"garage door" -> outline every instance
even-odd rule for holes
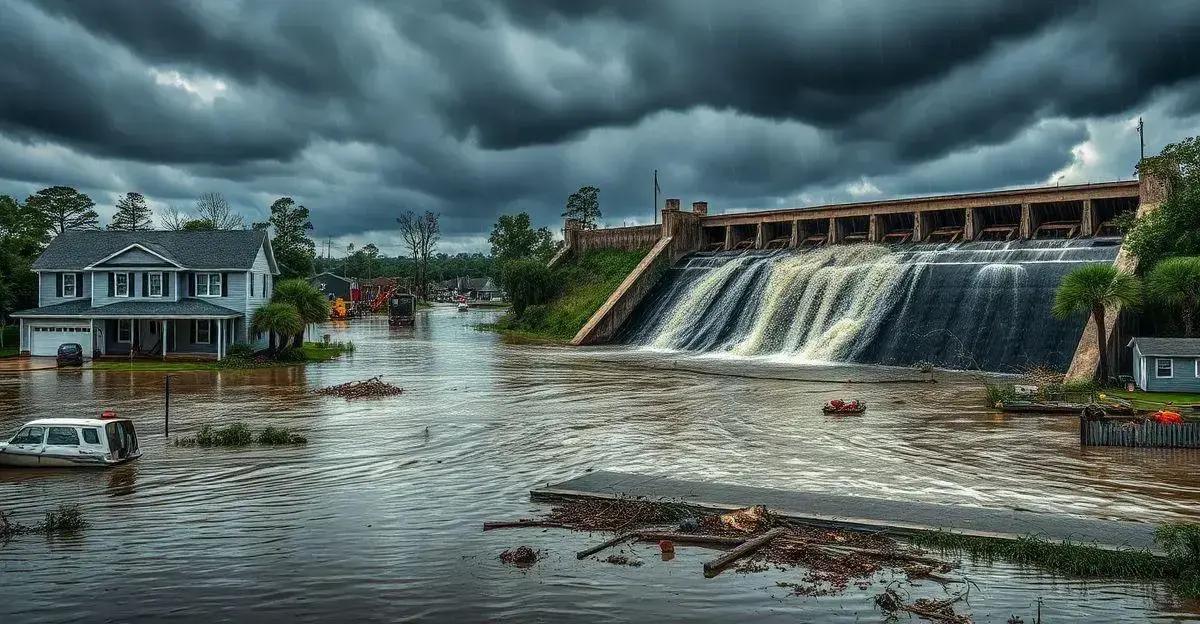
[[[90,357],[93,344],[89,326],[72,327],[50,326],[31,326],[31,354],[35,356],[56,356],[58,346],[65,343],[77,343],[81,345],[85,355]]]

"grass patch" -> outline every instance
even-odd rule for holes
[[[203,425],[195,437],[175,438],[173,445],[179,447],[243,447],[256,443],[266,445],[304,444],[308,441],[305,437],[293,433],[288,429],[268,426],[256,437],[250,427],[243,423],[237,422],[223,427],[216,427],[212,425]]]
[[[545,304],[528,306],[519,317],[510,311],[493,324],[480,327],[503,333],[507,341],[522,343],[560,343],[570,340],[599,308],[646,255],[647,250],[631,251],[606,249],[587,252],[583,256],[556,269],[553,278],[558,288],[558,294]]]
[[[1164,408],[1168,402],[1173,403],[1176,407],[1188,405],[1200,405],[1200,393],[1163,393],[1155,392],[1151,393],[1140,391],[1129,392],[1122,389],[1107,389],[1103,391],[1106,395],[1129,400],[1137,410],[1156,410]]]
[[[91,365],[92,370],[106,371],[157,372],[183,372],[254,369],[315,363],[329,361],[345,353],[353,352],[355,348],[353,342],[307,342],[299,349],[290,349],[282,352],[273,358],[263,354],[255,354],[237,350],[231,347],[230,354],[223,360],[168,361],[149,359],[119,360],[94,360]]]
[[[1031,536],[1010,540],[969,536],[943,531],[920,533],[904,538],[911,543],[932,550],[965,553],[975,560],[988,561],[1001,560],[1023,566],[1031,566],[1061,575],[1085,578],[1104,578],[1162,582],[1184,597],[1192,598],[1200,596],[1200,525],[1183,523],[1167,523],[1156,529],[1155,540],[1170,556],[1162,557],[1143,550],[1106,550],[1091,545],[1066,542],[1054,542]]]

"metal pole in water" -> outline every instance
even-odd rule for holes
[[[164,438],[169,437],[169,424],[170,402],[170,384],[172,375],[164,375],[165,384],[164,389]]]

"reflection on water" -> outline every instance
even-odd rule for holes
[[[1072,418],[1005,416],[982,409],[978,388],[969,378],[940,375],[937,384],[907,383],[912,371],[863,367],[783,367],[772,363],[610,349],[577,350],[507,345],[471,327],[495,312],[422,311],[417,328],[391,330],[382,318],[328,326],[322,330],[357,344],[357,352],[338,361],[302,369],[180,374],[173,380],[172,434],[190,435],[203,423],[241,419],[258,428],[269,424],[299,429],[310,441],[305,447],[220,450],[172,447],[162,437],[162,378],[155,374],[44,371],[0,378],[0,430],[7,432],[38,415],[93,414],[106,406],[136,420],[146,455],[137,462],[111,470],[0,470],[0,506],[27,521],[60,502],[80,502],[93,527],[69,540],[22,537],[0,547],[1,622],[141,620],[218,621],[232,620],[625,621],[694,620],[879,621],[870,598],[881,589],[822,598],[786,597],[775,581],[799,579],[802,570],[704,579],[699,569],[708,552],[686,548],[664,562],[651,545],[634,551],[646,564],[638,568],[575,560],[571,554],[597,537],[558,531],[479,531],[483,519],[512,519],[538,511],[526,494],[531,486],[574,476],[591,467],[749,484],[949,503],[1015,507],[1149,521],[1197,517],[1196,452],[1078,448]],[[1081,583],[1001,566],[967,566],[966,574],[980,585],[970,596],[977,622],[1003,621],[1016,612],[1030,622],[1038,596],[1044,600],[1044,621],[1183,621],[1195,606],[1172,604],[1159,589],[1103,582]],[[406,388],[404,395],[357,403],[311,394],[314,388],[375,375]],[[526,573],[503,566],[496,558],[503,549],[525,543],[551,553]],[[836,396],[865,398],[872,408],[860,418],[827,418],[818,411],[823,401]],[[939,585],[915,590],[938,596]]]

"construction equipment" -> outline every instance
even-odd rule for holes
[[[345,320],[349,317],[347,305],[344,299],[339,297],[330,305],[330,320]]]
[[[370,302],[369,307],[370,312],[376,313],[382,310],[385,304],[391,306],[390,302],[392,297],[396,292],[398,288],[398,285],[393,285]]]

